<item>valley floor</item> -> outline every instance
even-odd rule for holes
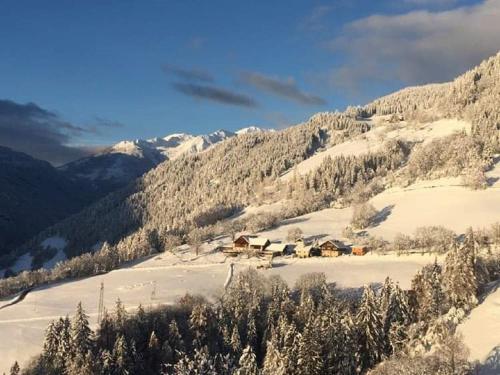
[[[187,251],[184,255],[161,254],[143,262],[102,275],[65,283],[39,288],[28,294],[23,301],[0,311],[0,337],[5,338],[0,341],[0,373],[7,371],[14,360],[24,363],[41,349],[45,329],[50,320],[72,313],[80,300],[88,313],[92,324],[96,324],[100,284],[104,283],[104,304],[108,310],[113,310],[116,299],[120,297],[126,308],[133,310],[141,303],[144,307],[172,303],[188,292],[214,298],[222,292],[228,269],[229,262],[234,261],[236,273],[249,266],[257,266],[260,262],[255,259],[239,259],[227,258],[220,253],[207,253],[197,258]],[[312,258],[308,259],[286,258],[275,258],[273,269],[260,271],[266,275],[279,274],[291,285],[303,274],[311,272],[324,272],[329,282],[334,282],[341,288],[357,288],[369,283],[382,283],[386,276],[393,278],[404,288],[408,288],[412,277],[423,265],[434,261],[434,256],[424,255],[399,256],[391,255],[368,255],[363,257],[348,256],[337,258]]]

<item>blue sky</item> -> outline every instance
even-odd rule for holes
[[[49,125],[46,131],[60,133],[56,142],[64,147],[106,145],[124,139],[147,138],[176,132],[205,133],[221,128],[232,130],[251,125],[277,128],[300,122],[317,112],[344,108],[347,104],[360,104],[406,85],[449,79],[497,51],[500,45],[495,22],[487,17],[498,10],[498,0],[479,1],[429,0],[345,0],[325,2],[303,1],[97,1],[73,2],[47,1],[3,1],[0,23],[0,99],[19,106],[18,114],[30,102],[49,115],[49,120],[35,121],[25,126],[23,117],[16,114],[13,126],[23,127]],[[466,17],[472,20],[470,45],[461,47],[454,28]],[[14,136],[2,137],[2,113],[4,126],[13,115],[1,111],[13,106],[0,104],[0,144],[27,151],[15,143]],[[71,124],[69,130],[60,124]]]

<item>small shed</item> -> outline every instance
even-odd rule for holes
[[[253,250],[259,251],[263,251],[271,244],[270,240],[266,238],[256,237],[253,237],[249,238],[249,248]]]
[[[356,245],[352,246],[352,254],[358,256],[364,256],[369,250],[367,246],[359,245]]]
[[[319,249],[321,253],[321,256],[326,257],[337,257],[344,254],[345,250],[345,249],[340,242],[332,239],[327,239],[329,240],[324,241],[319,245]]]

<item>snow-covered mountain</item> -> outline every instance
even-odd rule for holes
[[[233,132],[221,129],[206,135],[194,135],[183,133],[178,133],[146,140],[139,139],[122,141],[97,154],[70,163],[60,167],[61,171],[71,178],[89,180],[97,190],[104,192],[112,191],[122,186],[153,168],[165,160],[174,160],[182,155],[202,152],[216,144],[232,137],[251,133],[267,131],[258,127],[252,126]]]

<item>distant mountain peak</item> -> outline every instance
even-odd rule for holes
[[[256,126],[247,126],[249,127],[242,128],[236,131],[235,133],[238,135],[250,134],[254,133],[267,132],[272,132],[276,131],[273,129],[269,129],[263,128]]]
[[[183,155],[195,154],[203,151],[225,140],[239,135],[265,131],[255,126],[251,126],[234,132],[222,129],[203,135],[194,135],[186,133],[175,133],[164,136],[147,139],[124,140],[117,143],[95,155],[69,163],[59,168],[63,172],[67,175],[74,178],[81,178],[91,181],[97,189],[103,189],[107,191],[113,190],[140,176],[165,160],[173,160]]]

